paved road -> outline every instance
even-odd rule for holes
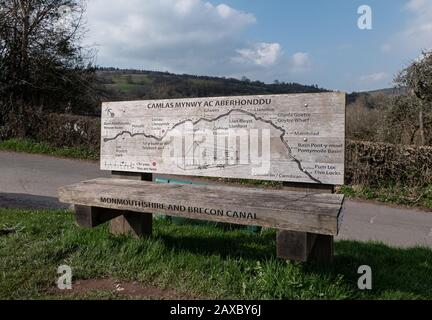
[[[48,208],[63,208],[68,206],[59,203],[56,198],[56,191],[58,187],[80,181],[109,175],[109,173],[100,171],[96,162],[62,159],[44,156],[20,153],[0,152],[0,207],[16,207],[37,209]],[[339,239],[345,239],[365,241],[372,240],[380,241],[393,246],[407,247],[421,245],[432,247],[432,212],[428,212],[403,208],[397,208],[371,203],[347,200],[344,209],[344,219]]]

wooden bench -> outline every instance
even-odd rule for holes
[[[137,236],[151,236],[153,214],[157,214],[251,226],[258,226],[277,229],[277,257],[304,262],[310,258],[329,263],[333,256],[333,237],[339,233],[342,217],[343,195],[334,194],[334,186],[343,184],[344,176],[345,120],[345,95],[340,93],[313,94],[231,97],[104,103],[102,119],[101,169],[112,171],[113,178],[101,178],[59,188],[59,201],[74,204],[77,225],[92,228],[111,220],[111,231],[116,234],[128,233]],[[283,183],[282,189],[234,186],[230,184],[212,184],[211,180],[201,179],[206,185],[159,184],[154,182],[155,176],[160,174],[207,177],[232,178],[279,181]]]

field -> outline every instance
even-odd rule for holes
[[[118,100],[158,99],[167,98],[218,96],[250,95],[259,94],[272,94],[316,92],[324,92],[327,91],[314,85],[303,85],[296,83],[288,83],[266,84],[260,81],[242,80],[227,78],[172,74],[165,72],[160,72],[129,70],[99,69],[96,73],[98,81],[102,86],[104,93],[104,99],[111,101]]]
[[[127,94],[133,91],[137,91],[145,89],[145,87],[151,85],[152,81],[147,75],[137,74],[122,74],[107,78],[101,77],[104,82],[104,79],[107,83],[106,86],[110,89],[116,91],[116,90],[122,93]]]
[[[127,299],[131,298],[146,299],[174,298],[209,299],[432,299],[432,251],[425,248],[399,249],[391,248],[379,243],[336,242],[335,263],[327,268],[312,264],[301,264],[282,261],[275,257],[275,232],[269,229],[257,235],[246,230],[207,225],[179,225],[164,221],[155,221],[153,237],[138,240],[128,237],[115,237],[109,234],[106,225],[90,230],[75,227],[72,214],[66,211],[27,211],[11,209],[0,209],[0,299]],[[87,284],[69,293],[61,292],[56,288],[57,268],[65,264],[72,267],[74,280]],[[362,291],[357,288],[357,268],[362,265],[370,265],[373,272],[373,291]],[[110,289],[102,283],[117,284],[117,289]]]

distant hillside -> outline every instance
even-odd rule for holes
[[[186,75],[180,75],[162,72],[130,70],[123,70],[111,68],[100,68],[96,70],[97,76],[102,86],[101,96],[103,101],[135,100],[144,99],[156,99],[190,97],[223,96],[266,94],[307,93],[323,92],[328,91],[315,85],[303,85],[296,83],[280,83],[268,84],[258,81],[254,81],[244,78],[241,80],[230,78],[226,78]]]
[[[395,87],[393,88],[388,88],[371,91],[367,92],[367,93],[372,95],[375,94],[382,94],[390,96],[395,95],[397,95],[406,94],[407,92],[406,88],[399,88]]]
[[[404,88],[399,88],[395,87],[393,88],[388,88],[370,91],[358,92],[354,92],[348,95],[347,98],[347,102],[348,104],[353,102],[360,97],[365,96],[375,96],[379,95],[388,96],[393,96],[402,95],[406,93],[406,89]]]

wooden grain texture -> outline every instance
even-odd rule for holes
[[[152,235],[153,215],[150,213],[140,213],[129,211],[125,211],[123,210],[121,215],[110,221],[110,232],[115,235],[131,235],[136,238],[139,238],[144,236],[148,237]],[[119,172],[114,172],[113,170],[112,175],[113,178],[129,180],[142,181],[146,181],[153,182],[153,175],[150,173]],[[101,208],[101,210],[108,210],[110,209]]]
[[[101,159],[100,165],[102,170],[182,175],[299,182],[307,183],[340,185],[344,183],[345,157],[345,93],[324,93],[206,98],[166,100],[154,100],[104,103],[102,108]]]
[[[341,207],[344,199],[343,195],[291,192],[280,190],[269,190],[232,187],[180,185],[166,184],[155,184],[150,182],[116,179],[97,179],[59,188],[59,198],[61,202],[89,206],[148,213],[157,213],[194,219],[215,221],[246,225],[256,225],[284,230],[298,231],[330,235],[337,235],[340,223],[339,219]]]

